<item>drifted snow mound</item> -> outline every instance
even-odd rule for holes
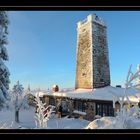
[[[133,107],[128,110],[125,107],[121,108],[120,112],[118,112],[116,117],[103,117],[99,119],[97,119],[89,123],[89,125],[84,129],[140,129],[140,108],[136,106],[137,107]]]
[[[112,123],[115,119],[115,117],[102,117],[101,119],[97,119],[93,121],[90,123],[89,124],[85,129],[101,129],[108,126],[112,124]]]
[[[117,117],[102,117],[101,119],[97,119],[93,121],[90,123],[89,124],[85,129],[140,129],[140,120],[139,118],[131,117],[133,116],[126,118],[127,119],[123,122],[125,123],[123,123],[121,118],[118,119]]]

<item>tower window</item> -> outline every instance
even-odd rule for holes
[[[87,29],[83,29],[82,32],[83,32]]]
[[[86,73],[82,73],[82,76],[86,76]]]

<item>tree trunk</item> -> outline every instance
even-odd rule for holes
[[[17,94],[16,98],[15,111],[15,122],[19,123],[19,109],[18,100],[18,96]]]
[[[19,122],[19,110],[16,110],[15,113],[15,120],[18,124]]]

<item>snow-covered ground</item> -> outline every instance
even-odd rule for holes
[[[21,109],[19,112],[19,120],[20,120],[19,124],[15,123],[15,111],[13,110],[4,110],[0,111],[0,128],[4,123],[6,127],[7,128],[16,129],[20,127],[29,129],[31,128],[35,128],[34,113],[34,108],[31,108],[28,110]]]
[[[11,110],[6,110],[0,111],[0,129],[20,129],[18,128],[25,129],[36,129],[34,114],[34,108],[31,108],[28,110],[21,109],[19,115],[19,122],[20,120],[19,124],[15,123],[14,112],[15,114],[14,110],[10,111]],[[89,121],[77,119],[64,117],[64,118],[59,119],[61,118],[51,119],[49,120],[47,125],[47,129],[84,129],[89,123]]]
[[[60,119],[50,119],[48,122],[48,126],[47,124],[48,128],[49,129],[85,129],[85,128],[89,123],[89,121],[77,119],[71,118],[62,118]]]
[[[138,108],[133,108],[128,112],[124,110],[121,112],[115,117],[103,117],[99,119],[93,120],[95,121],[90,122],[86,120],[77,119],[73,118],[66,118],[68,117],[60,118],[50,118],[46,125],[48,127],[45,129],[140,129],[140,112],[139,114],[140,109]],[[38,129],[36,127],[34,115],[34,108],[30,108],[29,110],[21,109],[19,115],[19,124],[15,123],[14,112],[15,114],[14,110],[12,111],[8,110],[4,110],[0,111],[0,129]]]

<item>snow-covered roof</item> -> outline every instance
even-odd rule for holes
[[[60,92],[39,92],[40,96],[47,95],[57,96],[73,98],[84,99],[102,100],[112,101],[116,102],[124,96],[124,90],[126,89],[122,88],[109,86],[106,87],[93,89],[80,89],[68,91]],[[129,100],[132,102],[139,102],[140,96],[140,90],[136,89],[128,89],[126,90]]]

